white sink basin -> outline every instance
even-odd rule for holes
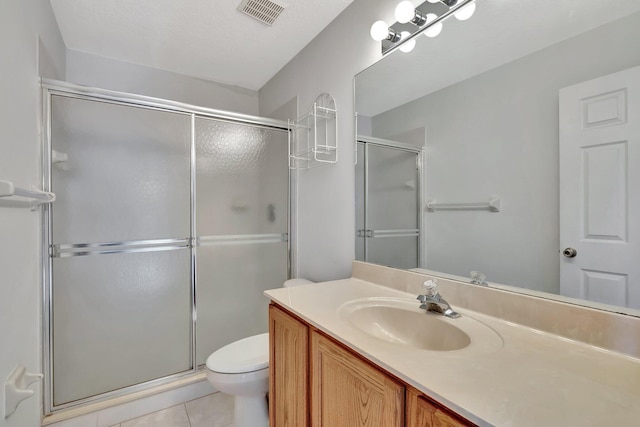
[[[417,349],[443,352],[461,350],[470,346],[476,341],[484,343],[481,347],[492,350],[496,350],[502,347],[502,340],[496,332],[481,322],[465,314],[456,319],[451,319],[435,313],[428,313],[419,308],[419,302],[404,299],[388,298],[366,298],[350,301],[341,306],[338,312],[342,319],[361,331],[380,340],[392,343],[409,346]]]

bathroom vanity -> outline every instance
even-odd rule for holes
[[[315,425],[382,426],[396,427],[407,426],[467,426],[474,425],[433,401],[427,396],[367,360],[360,355],[273,303],[270,308],[271,359],[274,364],[270,386],[271,405],[269,422],[274,426],[294,425],[299,426]]]
[[[426,275],[356,262],[351,279],[271,290],[265,293],[271,300],[269,313],[270,351],[270,414],[272,426],[448,426],[635,425],[640,417],[640,362],[633,342],[622,349],[599,343],[588,343],[589,339],[598,340],[601,330],[592,329],[592,337],[579,342],[574,335],[581,324],[589,329],[592,322],[612,325],[610,333],[623,329],[627,333],[640,325],[635,319],[613,313],[604,322],[597,311],[533,297],[439,280],[440,292],[462,316],[459,320],[419,311],[416,299]],[[529,311],[544,315],[563,308],[568,309],[564,320],[555,320],[553,328],[562,329],[552,334],[545,326],[530,325]],[[446,336],[431,340],[429,331]],[[446,338],[459,333],[460,337]]]

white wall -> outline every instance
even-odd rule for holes
[[[65,47],[58,30],[48,1],[38,0],[1,0],[0,5],[0,56],[1,60],[0,99],[0,179],[14,181],[16,185],[26,187],[39,183],[39,170],[37,161],[40,157],[39,116],[40,111],[38,69],[47,77],[63,79],[65,74]],[[16,365],[23,364],[32,372],[41,372],[40,305],[41,298],[40,285],[40,214],[26,209],[0,207],[0,384],[4,382]],[[41,403],[40,385],[34,385],[35,395],[24,402],[10,418],[4,420],[4,413],[0,414],[0,427],[35,427],[40,425]],[[0,387],[0,409],[4,403],[4,387]]]
[[[258,92],[247,89],[139,65],[77,51],[69,50],[67,54],[67,81],[78,84],[178,101],[205,107],[253,115],[258,115]]]
[[[499,213],[480,212],[426,213],[427,259],[426,268],[468,277],[470,269],[485,272],[490,281],[517,285],[548,292],[559,293],[559,204],[558,171],[559,167],[558,92],[560,88],[640,64],[640,50],[636,47],[640,36],[640,14],[637,13],[530,55],[377,116],[373,118],[373,135],[382,138],[427,124],[427,199],[446,201],[480,201],[495,193],[503,198],[503,210]]]
[[[354,155],[353,76],[380,58],[380,45],[369,37],[370,24],[379,19],[394,22],[393,14],[397,0],[356,0],[260,90],[260,115],[268,115],[296,95],[301,113],[310,108],[315,98],[323,92],[327,92],[334,96],[338,110],[338,164],[298,172],[298,245],[297,275],[314,280],[329,280],[349,276],[354,255],[355,223],[354,178]]]
[[[372,136],[372,117],[361,115],[359,115],[357,119],[357,135],[362,136]]]

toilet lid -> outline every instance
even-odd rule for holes
[[[214,352],[207,358],[206,363],[207,368],[212,371],[222,373],[243,373],[255,371],[267,368],[269,360],[269,337],[267,332],[263,334],[257,335],[245,338],[227,345]]]

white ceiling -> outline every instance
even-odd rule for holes
[[[84,52],[255,90],[259,89],[350,4],[354,0],[281,0],[288,6],[271,27],[236,10],[242,0],[50,0],[65,43],[68,49]]]
[[[477,11],[469,21],[458,21],[453,18],[446,21],[442,33],[435,38],[418,37],[415,49],[411,53],[394,52],[386,56],[356,77],[357,110],[359,115],[373,116],[524,56],[581,33],[640,10],[640,0],[477,0]],[[611,48],[615,48],[614,40]]]

